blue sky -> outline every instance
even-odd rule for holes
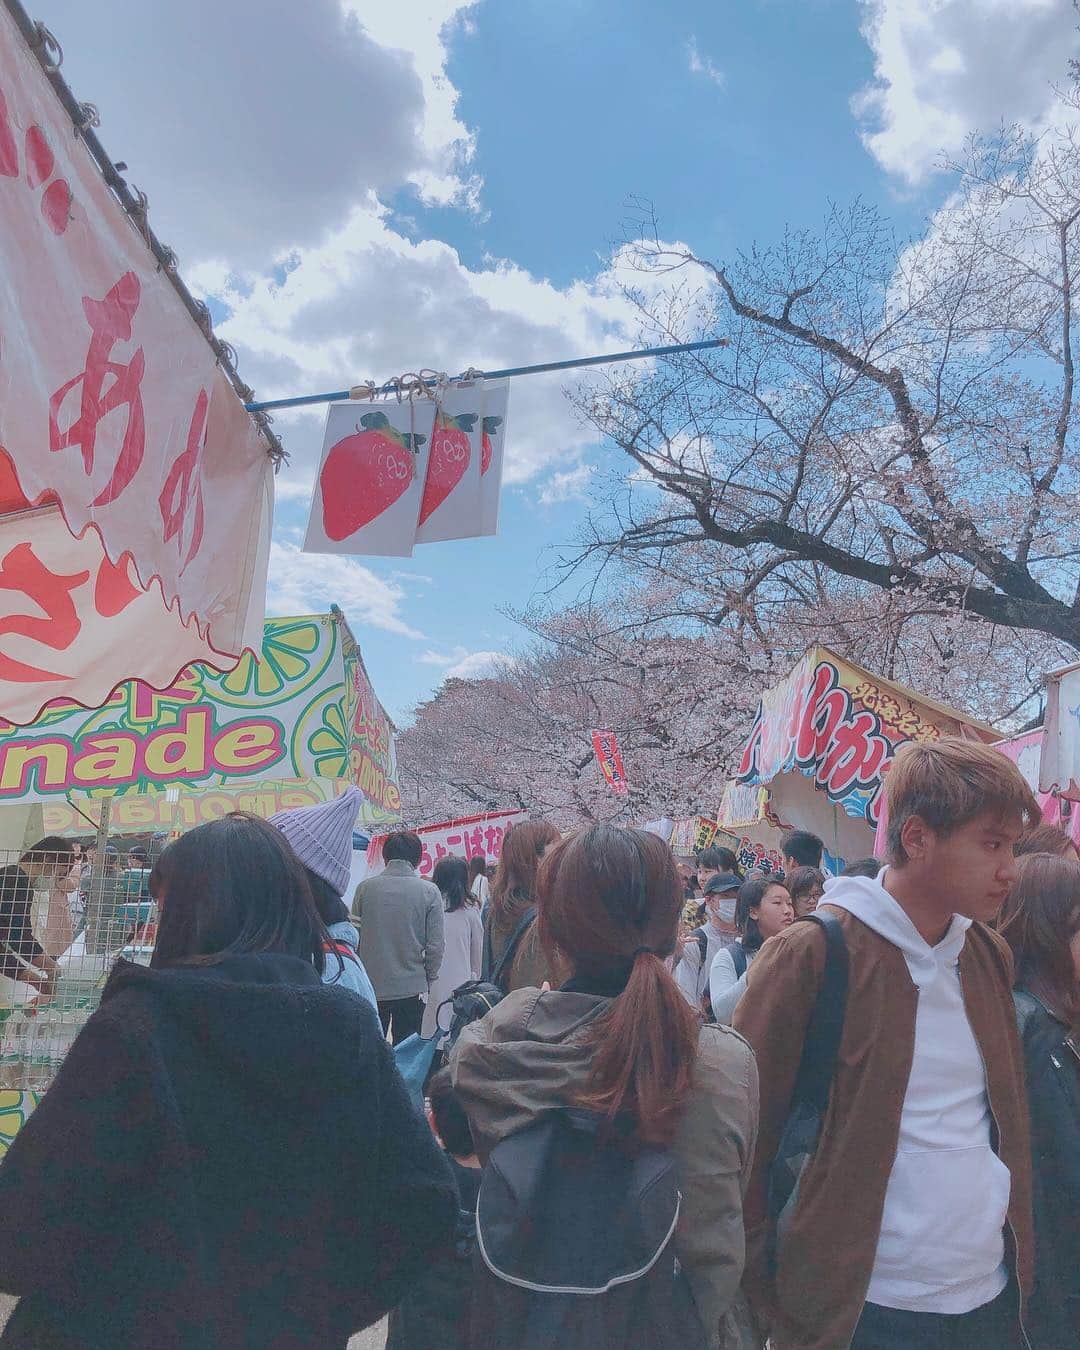
[[[263,398],[310,392],[427,367],[449,372],[581,355],[625,347],[628,316],[608,261],[633,193],[654,201],[664,235],[714,259],[820,221],[829,203],[859,196],[886,209],[903,235],[944,202],[950,184],[934,169],[938,152],[1004,117],[1039,127],[1075,42],[1075,16],[1063,0],[675,0],[663,6],[631,0],[310,0],[304,6],[268,6],[255,0],[189,0],[182,12],[160,0],[105,0],[112,22],[102,26],[78,0],[54,0],[48,18],[69,54],[64,68],[78,95],[101,108],[103,141],[149,195],[154,228],[179,251],[184,277],[211,302],[219,333],[237,347],[241,372]],[[526,605],[587,511],[590,471],[613,461],[578,423],[554,378],[517,382],[510,401],[508,471],[498,538],[416,548],[412,560],[345,559],[298,552],[321,435],[321,413],[279,415],[276,425],[293,457],[280,482],[268,605],[276,613],[343,606],[382,700],[399,721],[449,673],[476,673],[523,638],[500,608]]]

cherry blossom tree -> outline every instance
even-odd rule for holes
[[[723,623],[705,628],[695,618],[714,594],[705,562],[683,549],[674,568],[625,572],[620,587],[567,608],[524,613],[518,617],[531,640],[515,657],[485,679],[449,679],[398,737],[398,761],[406,821],[421,824],[480,811],[517,807],[546,817],[562,828],[596,820],[633,821],[714,811],[740,754],[761,693],[784,675],[807,647],[819,642],[870,668],[988,720],[1006,719],[1030,700],[1041,671],[1054,662],[1050,641],[975,624],[901,589],[838,592],[835,579],[822,574],[819,589],[775,611],[762,604],[730,605]],[[613,729],[625,760],[629,796],[616,798],[603,779],[589,743],[591,730]]]
[[[820,233],[789,233],[780,243],[716,261],[665,243],[650,213],[623,254],[636,260],[643,282],[627,291],[639,308],[642,340],[670,342],[724,336],[729,344],[718,352],[686,354],[643,368],[617,367],[578,396],[580,409],[631,464],[632,475],[612,481],[605,511],[594,511],[577,563],[698,577],[684,616],[713,629],[750,607],[775,630],[814,612],[823,593],[858,614],[886,614],[895,637],[916,622],[973,624],[985,649],[994,628],[1080,649],[1080,570],[1074,356],[1077,270],[1080,265],[1080,94],[1063,94],[1054,126],[1039,138],[1014,130],[974,140],[954,165],[955,192],[918,239],[901,243],[878,213],[862,203],[831,210]]]

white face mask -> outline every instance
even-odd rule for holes
[[[716,921],[730,925],[734,923],[737,902],[737,898],[721,898],[714,902],[713,914]]]

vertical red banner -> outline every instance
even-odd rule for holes
[[[591,733],[591,740],[597,760],[606,779],[613,792],[619,795],[627,795],[628,790],[623,763],[615,735],[611,730],[598,730]]]

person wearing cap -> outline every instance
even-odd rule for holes
[[[374,988],[358,953],[358,935],[342,897],[347,889],[350,875],[353,830],[363,797],[359,789],[350,785],[341,795],[329,802],[280,812],[269,818],[269,822],[283,834],[307,872],[308,883],[317,909],[329,935],[323,979],[324,983],[333,983],[356,994],[378,1010]]]
[[[693,931],[685,941],[682,956],[675,969],[676,982],[692,1006],[701,1008],[709,990],[709,973],[716,956],[738,938],[738,930],[735,924],[736,898],[742,881],[734,872],[715,872],[706,883],[704,899],[706,915],[704,924]]]
[[[129,900],[149,900],[149,882],[151,871],[148,849],[142,845],[136,845],[127,852],[128,865],[122,874],[125,894]]]

